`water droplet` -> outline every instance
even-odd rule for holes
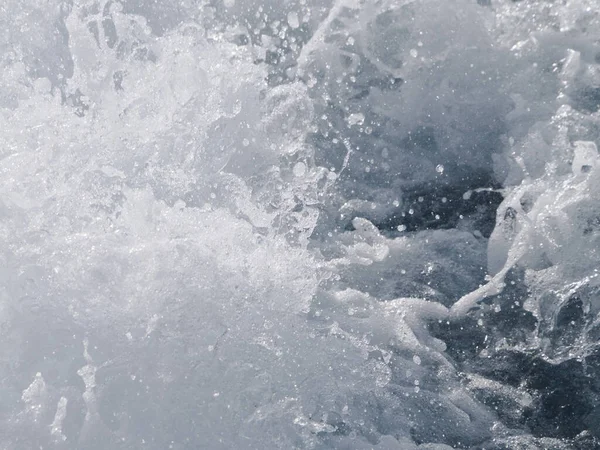
[[[299,27],[300,23],[299,18],[297,12],[293,11],[292,11],[288,13],[287,17],[287,21],[289,25],[292,29],[295,29]]]
[[[365,118],[364,114],[360,113],[353,113],[348,116],[347,121],[350,126],[355,125],[362,125],[364,122]]]
[[[299,162],[294,165],[293,170],[293,174],[297,177],[301,177],[305,175],[307,169],[306,164],[302,162]]]

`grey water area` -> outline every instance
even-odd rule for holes
[[[600,0],[180,0],[4,0],[0,10],[0,449],[98,450],[103,449],[600,450]]]

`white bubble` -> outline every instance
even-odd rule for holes
[[[416,365],[420,365],[421,363],[421,359],[418,355],[414,355],[413,357],[413,361]]]
[[[293,174],[297,177],[301,177],[305,175],[307,170],[306,164],[302,162],[299,162],[294,165],[293,170]]]
[[[418,51],[415,49],[411,49],[410,51],[410,55],[414,58],[416,58],[418,55]]]
[[[436,172],[440,173],[440,174],[444,172],[444,166],[441,164],[440,164],[436,166]]]

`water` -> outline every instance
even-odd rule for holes
[[[540,1],[402,0],[185,0],[181,2],[8,0],[0,8],[0,237],[0,449],[492,449],[600,449],[600,277],[600,133],[600,4],[595,0]]]

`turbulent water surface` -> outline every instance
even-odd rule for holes
[[[1,0],[0,9],[0,449],[162,449],[600,450],[600,60],[600,0]]]

